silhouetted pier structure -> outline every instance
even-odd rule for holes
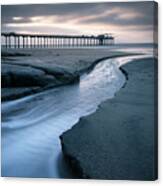
[[[11,32],[13,33],[1,33],[1,45],[6,48],[53,48],[57,47],[57,48],[66,46],[69,47],[91,46],[106,46],[113,45],[114,43],[114,38],[112,35],[108,34],[104,34],[96,36],[92,35],[93,36],[81,35],[54,35],[34,34],[21,34],[15,33]]]

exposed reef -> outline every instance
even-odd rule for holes
[[[2,83],[2,101],[12,100],[31,94],[45,90],[51,88],[78,82],[81,74],[92,69],[96,64],[105,59],[120,56],[133,55],[132,53],[116,52],[106,50],[94,49],[89,49],[89,51],[85,49],[59,49],[51,50],[53,49],[43,50],[20,50],[13,50],[9,50],[2,51],[2,71],[1,75]]]

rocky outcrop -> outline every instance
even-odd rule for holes
[[[22,49],[16,50],[10,50],[2,51],[2,72],[1,74],[3,94],[2,97],[2,101],[6,100],[10,100],[22,97],[26,95],[45,90],[49,88],[55,87],[59,86],[73,83],[78,82],[81,74],[92,69],[96,64],[105,59],[120,56],[133,55],[132,53],[128,54],[123,52],[115,52],[102,49],[89,49],[89,51],[85,49],[70,49],[40,50],[28,50],[26,51]]]
[[[157,179],[157,102],[157,61],[151,58],[149,59],[141,59],[125,65],[120,70],[129,76],[125,87],[120,90],[113,99],[111,99],[101,104],[98,110],[94,113],[88,116],[81,118],[77,124],[60,136],[63,154],[70,167],[79,178],[103,179],[138,180],[153,180]]]
[[[35,67],[28,65],[29,66],[25,65],[10,63],[12,64],[2,63],[1,83],[2,91],[2,101],[10,100],[15,99],[34,93],[47,89],[51,87],[59,86],[76,82],[79,80],[80,75],[75,73],[73,74],[66,72],[58,68],[52,69],[47,69],[43,67]]]
[[[17,57],[19,57],[22,56],[20,57],[25,56],[32,56],[28,53],[18,52],[16,52],[12,51],[14,52],[10,51],[2,51],[1,55],[2,59],[4,57],[14,57],[12,56]]]

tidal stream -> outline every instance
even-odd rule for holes
[[[119,66],[132,60],[139,57],[137,56],[122,57],[106,60],[97,64],[95,68],[89,73],[82,75],[79,83],[62,87],[56,88],[13,101],[5,102],[2,103],[2,176],[33,177],[51,177],[55,178],[72,177],[62,158],[62,154],[59,136],[65,131],[71,128],[78,121],[80,117],[88,115],[96,111],[101,102],[114,97],[115,93],[122,88],[126,80],[124,74],[119,70]]]

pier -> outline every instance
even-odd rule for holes
[[[95,46],[106,46],[113,45],[114,43],[114,37],[110,34],[102,34],[97,36],[91,35],[92,36],[84,35],[54,35],[34,34],[21,34],[12,32],[10,33],[1,33],[1,45],[6,48],[52,48],[71,47],[75,47],[90,46],[88,47]]]

